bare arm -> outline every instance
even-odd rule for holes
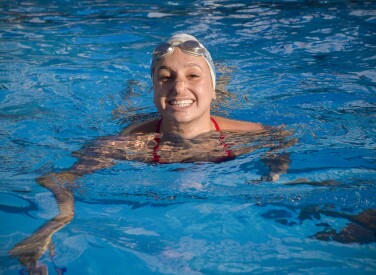
[[[54,233],[60,230],[74,218],[74,197],[71,189],[66,186],[73,186],[78,179],[82,176],[104,168],[109,167],[114,164],[113,160],[105,156],[105,147],[98,146],[97,152],[92,152],[86,156],[83,151],[82,156],[70,169],[56,173],[47,174],[36,179],[36,182],[51,192],[55,199],[58,207],[59,213],[35,231],[32,235],[18,243],[9,251],[10,256],[17,257],[21,264],[25,266],[27,271],[31,274],[35,272],[39,274],[48,274],[46,265],[37,266],[38,259],[52,246],[51,240]]]
[[[297,142],[297,138],[291,138],[292,132],[283,129],[283,127],[275,128],[267,127],[269,128],[264,127],[263,130],[253,133],[245,133],[240,142],[244,144],[252,144],[248,146],[243,146],[237,149],[233,150],[234,155],[236,156],[249,153],[253,151],[265,148],[269,149],[261,159],[269,170],[267,174],[261,177],[261,181],[275,181],[279,179],[280,175],[286,173],[291,161],[290,160],[290,153],[283,153],[283,149],[291,147]]]
[[[38,183],[52,192],[56,200],[59,210],[58,214],[39,228],[29,237],[16,244],[9,252],[10,255],[14,257],[18,257],[21,264],[24,265],[29,273],[34,274],[33,272],[40,272],[47,275],[46,266],[37,266],[37,260],[41,257],[51,244],[51,239],[53,234],[58,231],[72,220],[74,215],[74,200],[72,192],[64,188],[64,184],[57,184],[55,180],[63,183],[65,179],[70,181],[73,180],[73,175],[67,172],[63,172],[58,174],[52,174],[47,176],[43,176],[37,179]]]

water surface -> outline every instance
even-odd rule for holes
[[[260,182],[261,177],[267,169],[261,160],[266,151],[258,150],[224,163],[181,163],[158,165],[136,161],[119,161],[116,166],[84,176],[74,189],[75,215],[73,221],[53,235],[56,266],[67,268],[67,274],[167,274],[296,273],[371,274],[376,271],[376,249],[371,230],[354,219],[355,215],[375,207],[375,163],[376,7],[374,1],[260,1],[256,3],[229,1],[194,1],[190,3],[141,1],[1,1],[0,6],[0,211],[1,274],[16,274],[21,268],[17,260],[8,256],[8,252],[16,243],[29,236],[59,212],[51,193],[34,182],[38,176],[70,167],[76,160],[72,153],[96,139],[118,133],[131,122],[157,116],[152,100],[149,66],[152,48],[177,31],[194,34],[210,51],[216,64],[219,80],[218,101],[213,105],[214,114],[276,126],[285,124],[299,142],[285,150],[291,161],[289,171],[276,182]],[[337,234],[354,222],[364,239],[349,243],[337,238],[322,241],[317,232],[333,232]],[[47,252],[40,259],[53,275],[54,265]]]

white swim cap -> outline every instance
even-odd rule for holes
[[[216,81],[216,77],[214,64],[212,60],[211,56],[208,50],[193,36],[185,33],[177,34],[172,36],[168,39],[167,43],[163,43],[156,47],[153,53],[151,68],[151,75],[153,78],[153,73],[155,61],[164,57],[172,53],[175,47],[179,47],[184,53],[193,55],[198,56],[203,56],[209,67],[210,72],[212,81],[213,88],[215,91]],[[187,46],[187,41],[194,41],[195,47],[193,48],[189,48],[190,45]]]

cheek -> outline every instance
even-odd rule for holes
[[[201,99],[202,100],[206,102],[210,102],[213,99],[215,99],[215,93],[213,93],[211,86],[204,85],[200,87],[201,88],[197,90],[197,93]]]
[[[159,89],[155,89],[154,92],[154,101],[156,102],[160,101],[167,96]]]
[[[159,83],[156,81],[154,81],[153,84],[154,96],[155,98],[159,97],[163,97],[166,96],[166,91],[168,87],[165,85],[163,85]]]
[[[154,92],[154,103],[156,106],[160,106],[161,104],[161,98],[158,93]]]
[[[215,91],[213,89],[211,79],[205,79],[205,81],[202,81],[200,85],[199,84],[200,89],[200,93],[206,98],[213,99],[215,99]]]
[[[164,109],[165,107],[165,97],[156,89],[155,88],[154,95],[154,104],[157,108],[160,111]]]

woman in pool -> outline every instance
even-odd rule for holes
[[[161,117],[132,125],[123,130],[120,135],[103,138],[94,143],[86,146],[79,156],[79,160],[69,171],[77,175],[84,174],[113,165],[113,159],[122,159],[161,163],[206,161],[213,162],[220,162],[232,159],[237,156],[258,149],[250,146],[235,150],[230,149],[231,145],[238,143],[241,135],[241,142],[254,141],[256,136],[268,137],[260,147],[267,147],[273,149],[290,146],[295,140],[283,140],[292,133],[280,129],[274,131],[258,123],[234,120],[211,115],[211,101],[216,98],[216,77],[214,65],[209,52],[195,37],[187,34],[179,34],[171,37],[168,41],[157,46],[152,54],[151,75],[154,91],[154,103]],[[264,179],[269,180],[277,180],[281,174],[286,172],[288,164],[287,156],[269,157],[265,164],[271,169]],[[238,140],[234,141],[230,134],[225,137],[224,132],[237,133]]]
[[[219,117],[212,117],[210,111],[211,101],[216,98],[215,88],[216,82],[216,76],[213,62],[209,52],[195,37],[187,34],[179,34],[171,37],[167,42],[157,46],[153,53],[151,70],[154,92],[154,102],[162,118],[158,119],[130,127],[125,131],[129,133],[170,133],[185,138],[194,138],[201,134],[212,131],[237,131],[258,132],[264,130],[263,126],[256,123],[232,120]]]
[[[285,138],[289,133],[280,129],[273,134],[270,130],[257,123],[233,120],[211,115],[211,101],[216,98],[215,88],[216,78],[214,66],[210,55],[206,48],[194,37],[186,34],[179,34],[171,37],[167,42],[157,46],[153,53],[151,70],[154,92],[154,102],[161,117],[127,127],[120,135],[104,138],[91,145],[87,146],[79,155],[79,160],[68,170],[43,176],[37,179],[38,183],[48,189],[53,193],[59,208],[59,214],[41,227],[31,236],[19,243],[11,250],[10,254],[18,258],[28,271],[46,272],[45,266],[37,266],[37,261],[48,247],[52,250],[51,241],[52,235],[72,220],[74,213],[74,201],[72,191],[65,188],[65,183],[74,183],[79,176],[114,165],[114,160],[123,159],[134,159],[147,162],[157,162],[210,161],[217,162],[232,159],[237,155],[246,153],[256,149],[250,146],[246,149],[230,150],[228,145],[229,141],[221,134],[214,135],[214,140],[210,133],[231,132],[249,133],[241,138],[242,142],[247,138],[251,140],[257,137],[268,137],[260,147],[267,147],[273,150],[288,146],[295,140],[285,142]],[[270,173],[263,180],[277,180],[280,174],[286,172],[289,161],[285,156],[268,158],[265,162],[270,169]],[[180,150],[173,152],[162,148],[180,147]],[[134,154],[151,148],[151,154]],[[127,154],[127,148],[134,149],[132,154]],[[199,144],[189,141],[200,140]],[[255,134],[249,138],[250,133]]]

